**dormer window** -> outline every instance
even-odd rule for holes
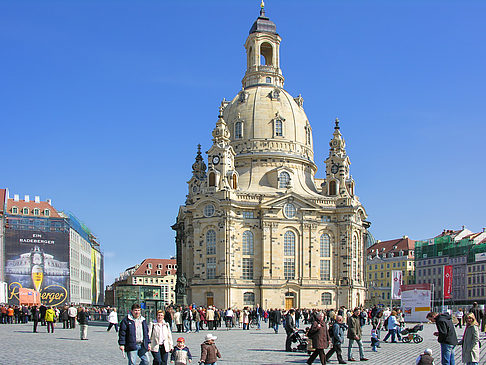
[[[150,263],[148,263],[147,266],[149,269],[152,269],[152,264]]]
[[[12,207],[11,211],[13,215],[14,214],[18,214],[18,208],[16,207]]]
[[[278,119],[276,119],[274,123],[274,133],[276,137],[280,137],[283,136],[283,124],[282,120]]]
[[[288,172],[284,171],[279,174],[278,183],[278,188],[287,188],[290,182],[290,175]]]
[[[24,215],[28,215],[29,213],[29,209],[27,208],[22,208],[22,214]]]
[[[46,217],[50,216],[50,210],[49,209],[45,209],[44,212],[44,216],[48,216]]]
[[[242,131],[242,123],[243,122],[239,121],[235,123],[234,130],[234,138],[237,139],[241,139],[243,138]]]
[[[40,216],[40,210],[37,208],[36,207],[33,211],[33,214],[38,216],[39,214]]]

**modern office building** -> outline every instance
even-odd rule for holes
[[[1,258],[9,294],[8,303],[18,304],[18,292],[20,288],[30,288],[40,292],[42,302],[49,305],[60,305],[72,302],[77,304],[94,305],[103,305],[103,257],[99,244],[96,239],[79,220],[72,215],[61,212],[55,209],[51,200],[41,201],[39,195],[32,199],[26,194],[23,200],[16,193],[11,199],[6,188],[6,205],[4,223],[4,254]]]
[[[245,44],[247,66],[240,91],[230,100],[223,99],[218,120],[212,132],[213,143],[207,152],[207,165],[199,148],[192,170],[186,202],[180,209],[175,223],[178,271],[177,302],[240,308],[259,304],[263,307],[309,307],[334,308],[342,305],[353,307],[364,303],[366,290],[364,272],[366,243],[368,239],[368,227],[367,214],[356,193],[355,181],[350,172],[350,160],[345,149],[346,145],[337,119],[330,139],[328,156],[317,156],[317,160],[325,162],[323,178],[316,178],[317,165],[314,159],[314,140],[310,122],[304,111],[302,95],[292,96],[284,89],[280,52],[281,38],[274,23],[268,18],[263,7],[259,16],[252,26]]]
[[[415,241],[405,236],[399,239],[384,241],[378,241],[367,249],[366,270],[366,280],[368,284],[367,303],[371,305],[380,304],[389,306],[391,302],[391,285],[392,271],[397,270],[402,270],[402,284],[406,285],[415,284],[415,268],[414,255]]]

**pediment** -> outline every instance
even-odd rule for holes
[[[272,199],[266,202],[262,203],[261,207],[264,209],[279,209],[283,207],[287,203],[291,202],[295,205],[300,209],[309,210],[321,210],[322,208],[318,205],[311,202],[306,199],[295,193],[291,192],[282,196]]]

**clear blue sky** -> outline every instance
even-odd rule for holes
[[[52,197],[55,208],[72,211],[96,233],[105,251],[105,279],[109,284],[118,273],[148,257],[167,257],[175,254],[174,233],[170,228],[184,200],[198,142],[208,151],[221,99],[230,99],[240,90],[247,60],[243,45],[259,9],[259,0],[223,1],[73,1],[0,1],[0,137],[3,153],[0,184],[12,193],[38,195],[44,200]],[[459,228],[462,224],[477,232],[485,225],[486,45],[486,1],[285,1],[267,0],[266,13],[276,24],[281,38],[281,65],[286,81],[285,88],[293,95],[303,94],[305,109],[313,129],[318,177],[322,177],[335,116],[341,119],[357,193],[367,210],[375,238],[385,240],[407,235],[414,239],[430,238],[445,228]]]

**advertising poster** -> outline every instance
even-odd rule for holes
[[[444,299],[451,299],[452,286],[453,268],[451,265],[446,265],[445,267],[444,265],[444,270],[443,289]]]
[[[38,231],[7,229],[5,235],[5,276],[8,287],[8,304],[19,304],[21,288],[32,289],[40,293],[40,300],[44,305],[57,306],[69,302],[69,233],[61,231]]]
[[[426,316],[431,309],[431,288],[430,284],[414,284],[412,285],[402,285],[402,289],[401,306],[403,309],[405,322],[426,322]]]

